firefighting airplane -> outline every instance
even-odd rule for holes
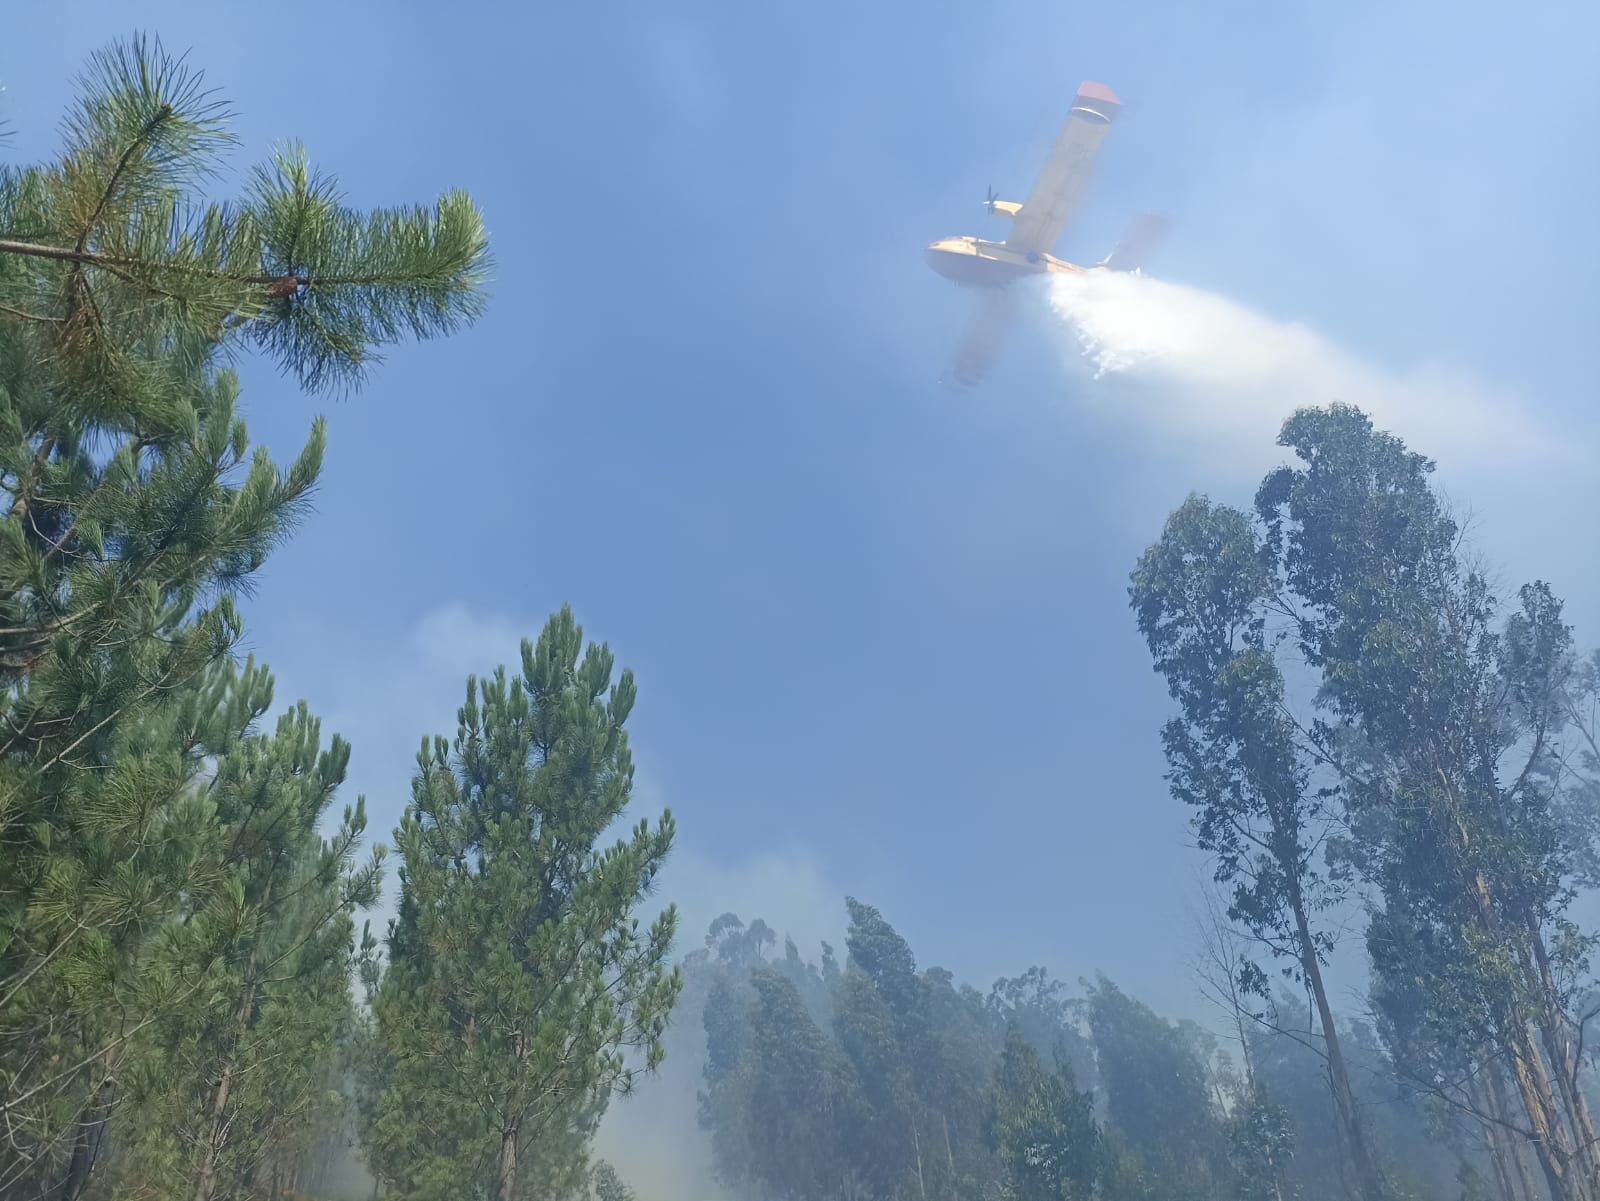
[[[961,285],[985,288],[972,326],[955,357],[951,375],[958,385],[977,383],[998,350],[999,340],[1010,323],[1010,284],[1023,277],[1090,270],[1137,270],[1144,254],[1165,229],[1165,219],[1152,213],[1136,218],[1125,237],[1105,260],[1087,269],[1049,254],[1076,208],[1088,182],[1094,157],[1121,104],[1111,89],[1097,82],[1081,84],[1066,122],[1034,186],[1022,203],[998,199],[991,188],[984,205],[990,214],[1010,218],[1011,230],[1002,243],[969,236],[952,237],[930,243],[926,251],[932,269]]]

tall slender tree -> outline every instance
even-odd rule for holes
[[[761,968],[751,976],[756,995],[751,1021],[752,1080],[749,1096],[748,1128],[764,1145],[757,1161],[763,1170],[757,1181],[767,1195],[799,1201],[834,1201],[853,1195],[852,1150],[860,1097],[848,1062],[811,1016],[795,983],[773,968]]]
[[[1227,913],[1274,956],[1286,958],[1314,1004],[1336,1112],[1363,1201],[1382,1201],[1383,1176],[1368,1143],[1341,1048],[1323,971],[1333,940],[1317,923],[1319,913],[1341,900],[1343,880],[1323,869],[1319,857],[1338,816],[1330,804],[1335,794],[1312,779],[1315,761],[1288,706],[1271,617],[1291,617],[1248,515],[1193,496],[1168,519],[1161,540],[1145,552],[1133,574],[1130,592],[1139,626],[1181,712],[1162,731],[1172,791],[1193,810],[1199,846],[1213,855],[1215,881],[1231,890]],[[1268,998],[1267,976],[1252,961],[1241,964],[1243,990]]]
[[[624,725],[636,697],[631,671],[613,682],[613,654],[603,645],[588,645],[570,610],[563,607],[533,643],[523,642],[521,675],[469,680],[455,740],[423,744],[410,805],[396,838],[402,860],[400,909],[389,939],[389,963],[374,1006],[382,1062],[367,1138],[374,1169],[408,1197],[457,1196],[468,1186],[505,1201],[528,1195],[531,1167],[527,1153],[570,1145],[571,1134],[590,1131],[608,1096],[659,1064],[665,1027],[681,981],[666,963],[676,919],[670,906],[643,932],[634,913],[651,889],[674,838],[670,813],[607,847],[600,841],[628,806],[634,772]],[[418,1121],[450,1137],[418,1141]]]
[[[1226,1142],[1206,1055],[1196,1041],[1196,1029],[1169,1023],[1103,977],[1088,989],[1086,1009],[1096,1048],[1107,1122],[1114,1125],[1125,1144],[1136,1151],[1152,1197],[1220,1200],[1228,1194]]]
[[[949,973],[934,967],[919,973],[909,944],[873,906],[847,897],[849,961],[836,990],[834,1029],[862,1084],[873,1153],[868,1188],[903,1191],[921,1201],[944,1201],[983,1188],[992,1175],[992,1165],[983,1150],[981,1126],[986,1078],[996,1047],[991,1020],[981,996],[971,989],[957,990]]]

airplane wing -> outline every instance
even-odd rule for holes
[[[1075,209],[1087,183],[1095,154],[1121,104],[1109,87],[1087,81],[1081,85],[1066,122],[1045,165],[1012,223],[1005,245],[1026,254],[1050,252]]]
[[[949,374],[951,382],[968,388],[981,380],[995,357],[1012,318],[1012,295],[1009,289],[982,289],[978,297],[978,304],[967,333],[957,351]]]

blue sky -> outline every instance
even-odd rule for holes
[[[359,205],[420,201],[465,186],[486,211],[497,262],[488,316],[451,341],[397,349],[352,400],[306,399],[262,363],[244,365],[252,433],[287,458],[317,411],[330,415],[330,451],[316,514],[268,566],[248,610],[251,647],[355,745],[350,792],[365,791],[380,835],[399,817],[418,737],[451,730],[464,674],[505,661],[563,600],[638,673],[641,697],[633,723],[641,809],[672,805],[683,837],[667,886],[697,926],[728,906],[813,939],[838,928],[844,891],[878,902],[921,953],[981,983],[1040,961],[1069,978],[1101,968],[1168,1009],[1189,1006],[1187,905],[1197,878],[1182,811],[1165,794],[1156,732],[1168,706],[1125,605],[1128,569],[1190,488],[1243,502],[1289,409],[1401,384],[1410,428],[1465,447],[1440,478],[1477,512],[1483,547],[1510,579],[1551,577],[1590,641],[1600,634],[1600,569],[1593,547],[1600,184],[1597,10],[1574,4],[854,4],[513,5],[457,3],[19,5],[0,47],[1,100],[22,159],[51,154],[73,74],[95,47],[139,27],[185,49],[238,108],[239,171],[295,136]],[[971,300],[926,269],[920,248],[935,237],[985,232],[984,187],[1021,198],[1081,79],[1105,80],[1127,103],[1062,254],[1098,260],[1132,211],[1161,208],[1177,221],[1152,273],[1223,300],[1241,345],[1182,386],[1093,377],[1042,300],[984,389],[944,392],[936,378]],[[1254,375],[1250,406],[1230,373],[1280,334],[1292,364]],[[1567,452],[1547,460],[1505,449],[1500,412]]]

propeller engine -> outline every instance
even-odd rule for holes
[[[986,192],[986,197],[983,203],[985,210],[989,215],[1010,218],[1015,217],[1022,207],[1020,203],[1000,199],[991,185]]]

